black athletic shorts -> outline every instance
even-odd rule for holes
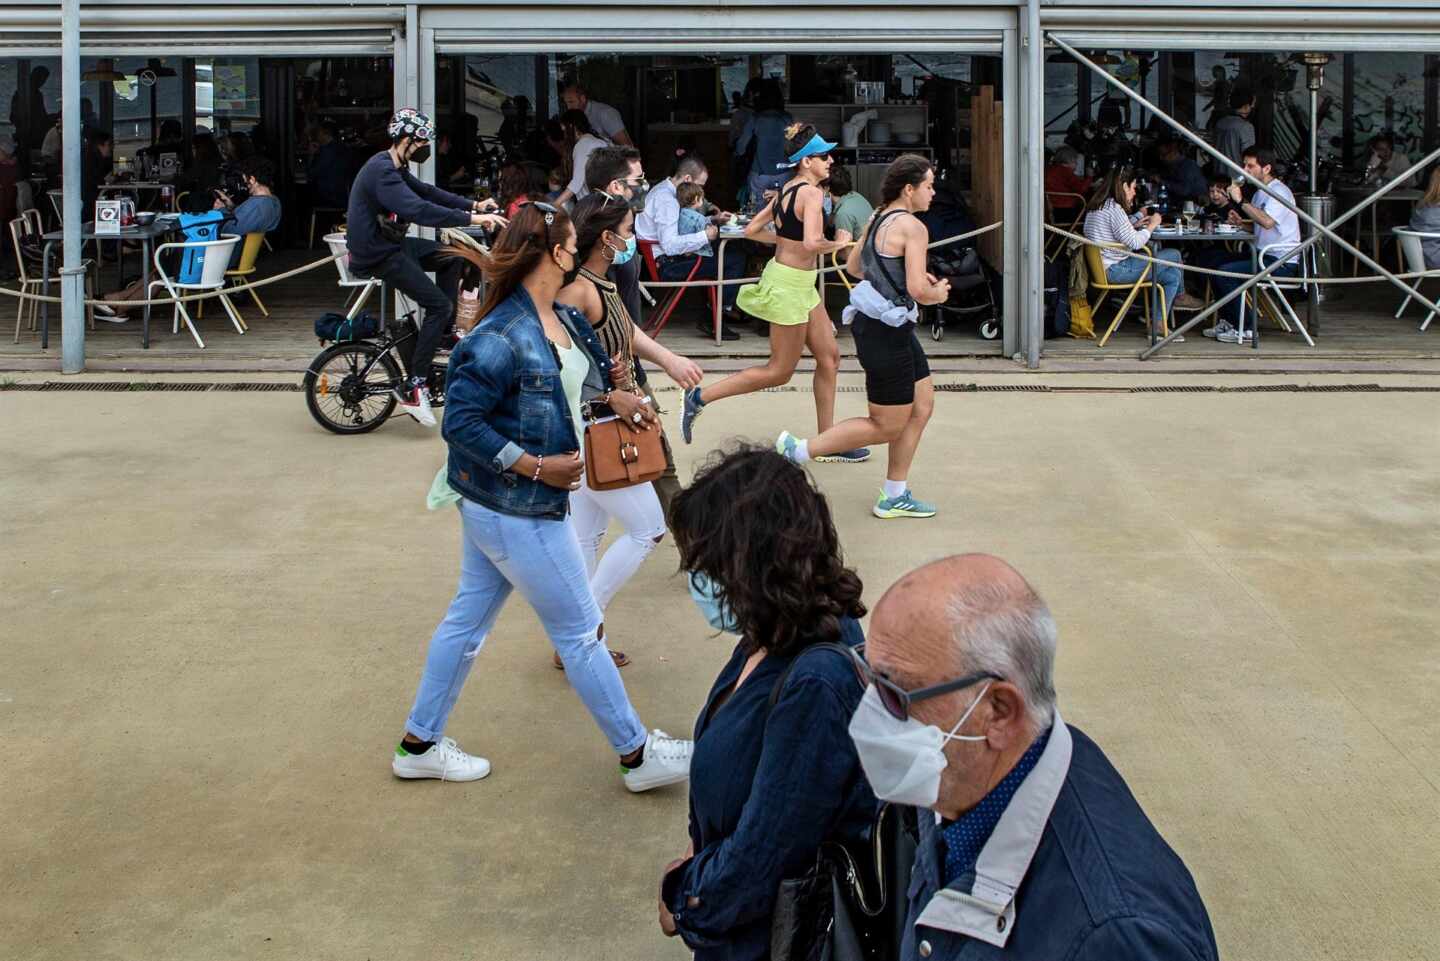
[[[931,375],[927,358],[916,334],[916,324],[908,323],[901,327],[895,327],[862,314],[857,314],[851,326],[858,359],[866,375],[866,392],[869,403],[884,406],[902,406],[914,403],[915,383]]]

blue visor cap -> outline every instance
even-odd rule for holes
[[[812,137],[808,143],[789,158],[791,165],[795,165],[805,158],[827,154],[836,149],[837,144],[825,140],[817,134]]]

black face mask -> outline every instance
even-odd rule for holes
[[[562,287],[568,286],[576,280],[579,274],[580,265],[578,260],[578,256],[572,255],[573,265],[570,269],[563,271],[562,280]],[[556,262],[559,267],[558,257]]]
[[[412,151],[407,161],[411,163],[422,164],[430,158],[431,154],[431,144],[425,143]]]

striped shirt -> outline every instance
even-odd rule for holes
[[[1087,212],[1083,232],[1086,238],[1097,243],[1117,243],[1130,250],[1137,250],[1147,244],[1151,236],[1151,231],[1147,229],[1137,230],[1124,210],[1112,197],[1099,210]],[[1101,248],[1101,254],[1107,268],[1127,258],[1122,251],[1114,248]]]

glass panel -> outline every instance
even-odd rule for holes
[[[181,126],[182,105],[181,62],[180,58],[119,58],[113,61],[114,70],[124,78],[112,80],[114,153],[117,172],[139,172],[137,153],[162,139],[177,141],[184,135]]]
[[[1352,126],[1356,151],[1356,169],[1363,169],[1369,155],[1369,143],[1377,134],[1388,133],[1394,138],[1395,155],[1412,161],[1423,157],[1425,113],[1425,57],[1422,53],[1356,53],[1354,60],[1354,100]]]

